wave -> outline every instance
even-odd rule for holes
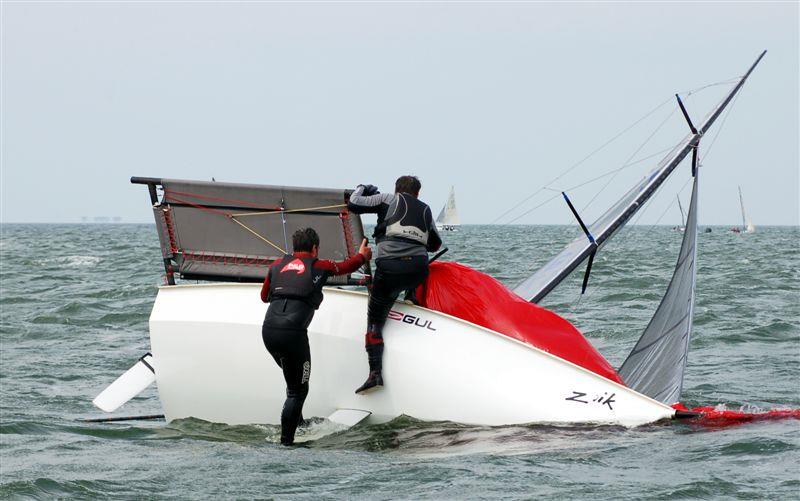
[[[34,264],[38,266],[52,266],[54,265],[74,268],[96,266],[102,261],[102,258],[98,256],[86,255],[69,255],[35,260]]]

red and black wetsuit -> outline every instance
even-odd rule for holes
[[[296,429],[302,417],[302,408],[309,389],[310,363],[310,352],[307,334],[307,328],[323,299],[322,288],[328,277],[352,273],[365,263],[364,257],[360,254],[341,262],[315,259],[310,252],[296,252],[274,263],[269,269],[261,290],[261,300],[270,303],[262,327],[262,338],[265,346],[278,365],[282,368],[287,387],[287,397],[281,415],[281,443],[288,445],[293,443]]]

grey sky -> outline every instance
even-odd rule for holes
[[[128,184],[131,175],[343,188],[367,181],[388,190],[397,174],[415,173],[424,181],[422,197],[438,211],[453,183],[463,222],[484,223],[492,220],[671,95],[742,74],[762,49],[770,50],[742,92],[704,164],[700,204],[701,224],[736,224],[740,219],[736,186],[741,183],[749,213],[756,225],[800,223],[798,3],[446,3],[2,3],[2,222],[78,222],[82,216],[119,216],[130,222],[151,222],[146,188]],[[551,187],[562,190],[618,167],[675,107],[671,101],[648,121]],[[591,220],[642,175],[648,163],[623,170],[585,212]],[[638,222],[655,223],[688,178],[688,165],[681,169]],[[641,158],[680,140],[687,128],[676,113],[634,159]],[[519,223],[573,223],[568,209],[557,199],[520,219]],[[686,100],[698,122],[727,88],[713,87]],[[609,178],[570,192],[579,208],[585,206]],[[660,222],[674,225],[680,215],[673,205]],[[546,191],[527,203],[529,208],[552,194]]]

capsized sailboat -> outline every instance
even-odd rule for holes
[[[439,230],[450,231],[456,231],[460,224],[460,219],[456,208],[454,187],[451,186],[447,201],[441,210],[435,221],[436,225]]]
[[[314,360],[311,389],[304,410],[305,416],[341,416],[343,412],[378,423],[404,414],[423,420],[444,420],[483,425],[530,423],[609,423],[633,426],[685,415],[673,406],[680,397],[692,325],[696,269],[698,164],[697,151],[702,135],[710,128],[762,58],[763,53],[697,129],[685,113],[691,132],[640,182],[590,226],[578,219],[585,233],[512,292],[487,275],[453,263],[433,263],[429,280],[417,293],[421,305],[397,303],[390,313],[385,331],[384,377],[387,387],[366,397],[353,394],[367,368],[363,348],[367,293],[342,287],[369,283],[369,266],[325,289],[325,300],[308,329]],[[167,421],[190,417],[231,424],[278,423],[285,388],[281,374],[263,348],[260,328],[267,307],[259,300],[259,284],[269,264],[289,251],[288,236],[298,227],[314,226],[321,237],[320,258],[343,259],[355,253],[364,231],[359,217],[347,210],[348,191],[144,178],[131,178],[149,189],[167,282],[158,292],[149,321],[151,350],[93,401],[100,408],[110,413],[155,381]],[[691,151],[693,187],[680,254],[672,279],[654,317],[619,370],[615,370],[569,321],[536,304],[585,260],[589,260],[634,215]],[[177,283],[175,279],[213,281],[207,284]]]

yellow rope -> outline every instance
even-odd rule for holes
[[[233,214],[232,213],[231,217],[243,217],[259,215],[263,215],[282,214],[298,212],[307,212],[312,211],[346,207],[346,204],[338,204],[334,205],[315,207],[298,209],[266,211],[245,213]]]
[[[246,230],[254,235],[266,243],[278,250],[281,254],[285,254],[286,250],[280,247],[253,230],[243,223],[237,220],[235,216],[231,216],[230,219],[241,226]]]

